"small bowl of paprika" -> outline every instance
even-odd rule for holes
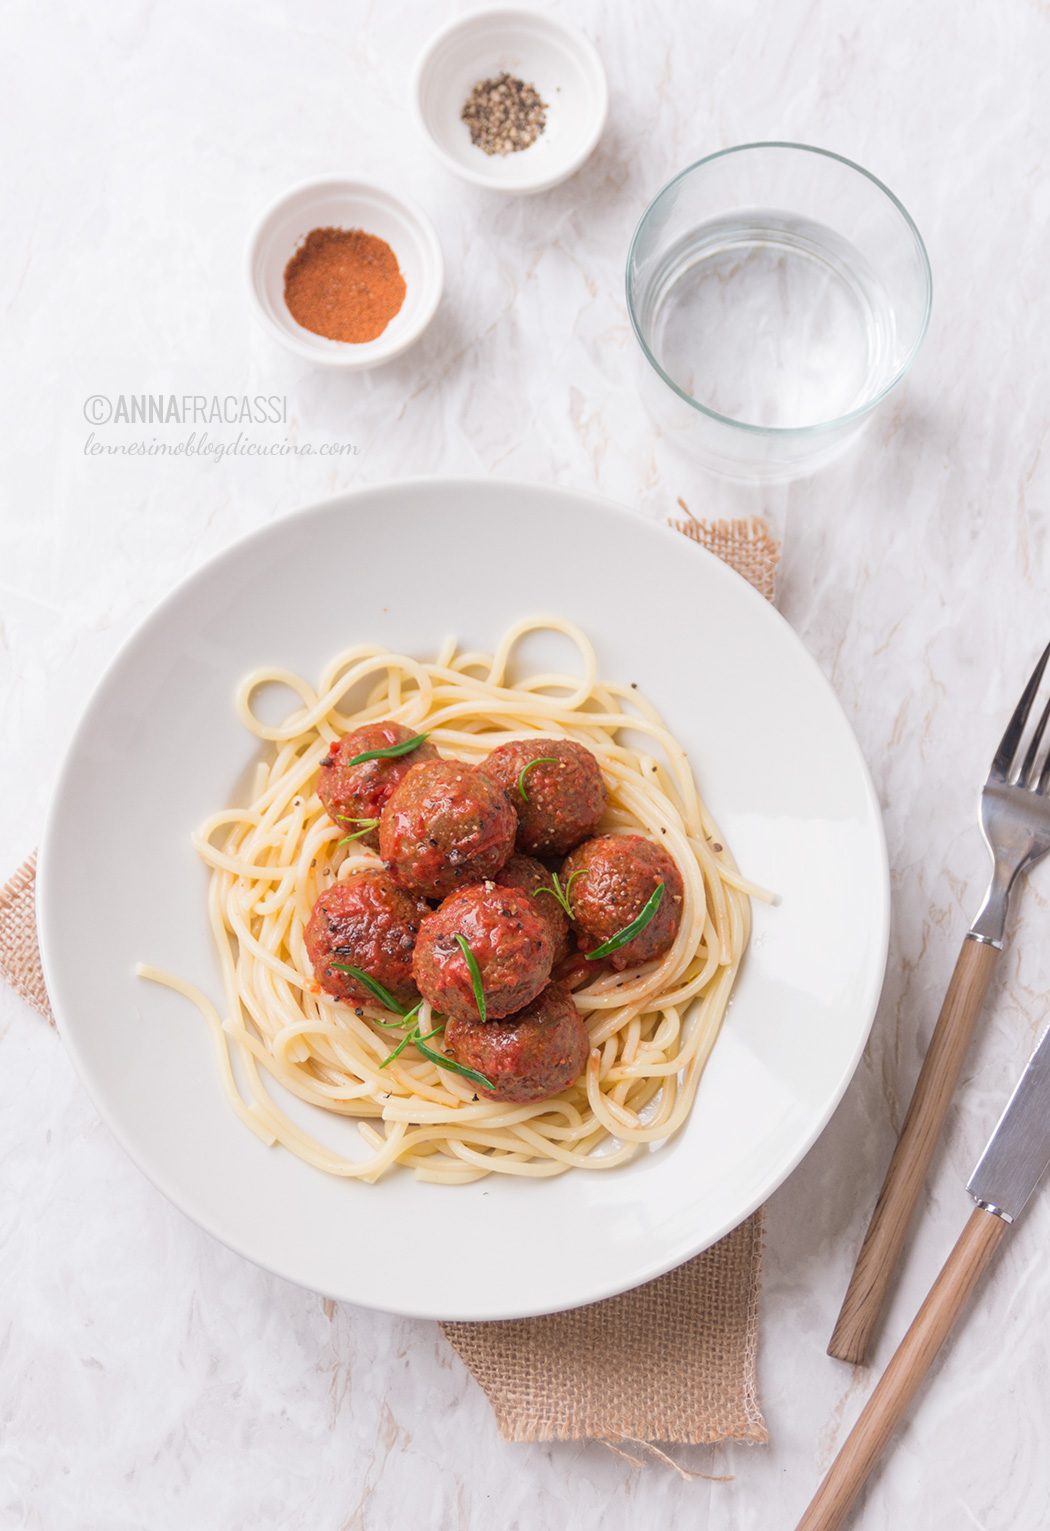
[[[434,227],[419,208],[374,183],[334,174],[297,185],[277,199],[263,215],[250,240],[247,255],[248,290],[257,316],[267,332],[296,354],[319,364],[363,370],[393,359],[418,340],[435,313],[443,287],[443,258]]]

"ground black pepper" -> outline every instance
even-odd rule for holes
[[[474,87],[461,112],[461,118],[469,127],[472,143],[490,155],[507,155],[530,147],[546,127],[546,105],[533,85],[524,82],[504,72],[496,78],[480,81]]]

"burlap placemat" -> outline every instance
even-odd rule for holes
[[[35,851],[0,891],[0,974],[26,1001],[53,1025],[54,1021],[44,982],[36,935],[35,906],[35,879],[36,857]]]
[[[656,1281],[603,1302],[541,1318],[489,1323],[448,1323],[441,1328],[490,1400],[503,1438],[516,1441],[594,1438],[610,1442],[704,1444],[728,1439],[763,1443],[769,1438],[757,1398],[756,1358],[763,1223],[761,1210],[712,1248]],[[53,1023],[35,937],[35,854],[0,891],[0,973],[30,1005]],[[772,600],[779,548],[761,519],[708,523],[694,519],[680,500],[685,517],[669,524],[712,551]]]

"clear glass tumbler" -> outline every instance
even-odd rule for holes
[[[807,474],[839,454],[908,371],[927,331],[933,295],[926,248],[910,215],[888,188],[853,162],[830,152],[799,144],[768,142],[721,151],[687,168],[659,192],[638,223],[628,257],[626,281],[630,319],[645,358],[646,394],[662,429],[698,453],[707,466],[728,476],[769,481]]]

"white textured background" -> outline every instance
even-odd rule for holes
[[[4,745],[0,864],[11,868],[35,842],[70,720],[127,629],[186,571],[248,529],[339,488],[407,473],[477,472],[601,489],[661,519],[680,495],[700,514],[767,511],[787,537],[780,604],[831,677],[864,743],[885,808],[896,895],[888,983],[867,1058],[830,1129],[771,1206],[760,1370],[772,1446],[683,1452],[690,1465],[733,1481],[684,1483],[658,1467],[638,1473],[597,1445],[504,1446],[476,1388],[432,1326],[327,1304],[232,1257],[169,1207],[121,1155],[75,1080],[56,1037],[8,992],[0,996],[0,1525],[53,1531],[267,1527],[367,1531],[404,1527],[754,1531],[790,1529],[872,1383],[823,1355],[844,1283],[983,871],[973,801],[1007,708],[1050,629],[1047,466],[1050,15],[1044,3],[959,1],[581,4],[571,9],[602,52],[613,96],[607,135],[578,178],[534,201],[497,201],[446,176],[415,137],[405,94],[414,53],[448,9],[435,4],[13,4],[5,9],[0,88],[3,139],[0,265],[0,721]],[[898,191],[925,234],[935,271],[935,320],[915,372],[853,456],[812,482],[760,493],[713,483],[662,445],[639,406],[621,286],[627,239],[647,199],[676,169],[717,148],[768,136],[804,139],[855,157]],[[1042,1531],[1048,1520],[1050,1196],[1044,1193],[1012,1240],[867,1498],[859,1522],[870,1531]],[[358,378],[311,373],[254,332],[242,291],[241,249],[257,210],[292,181],[330,169],[360,170],[416,195],[436,221],[449,267],[446,301],[423,346],[385,371]],[[968,1212],[961,1185],[1043,1020],[1050,965],[1044,871],[1024,896],[1008,957],[935,1173],[877,1361],[885,1360]],[[131,461],[84,458],[86,394],[167,391],[288,393],[294,437],[355,442],[352,458]]]

